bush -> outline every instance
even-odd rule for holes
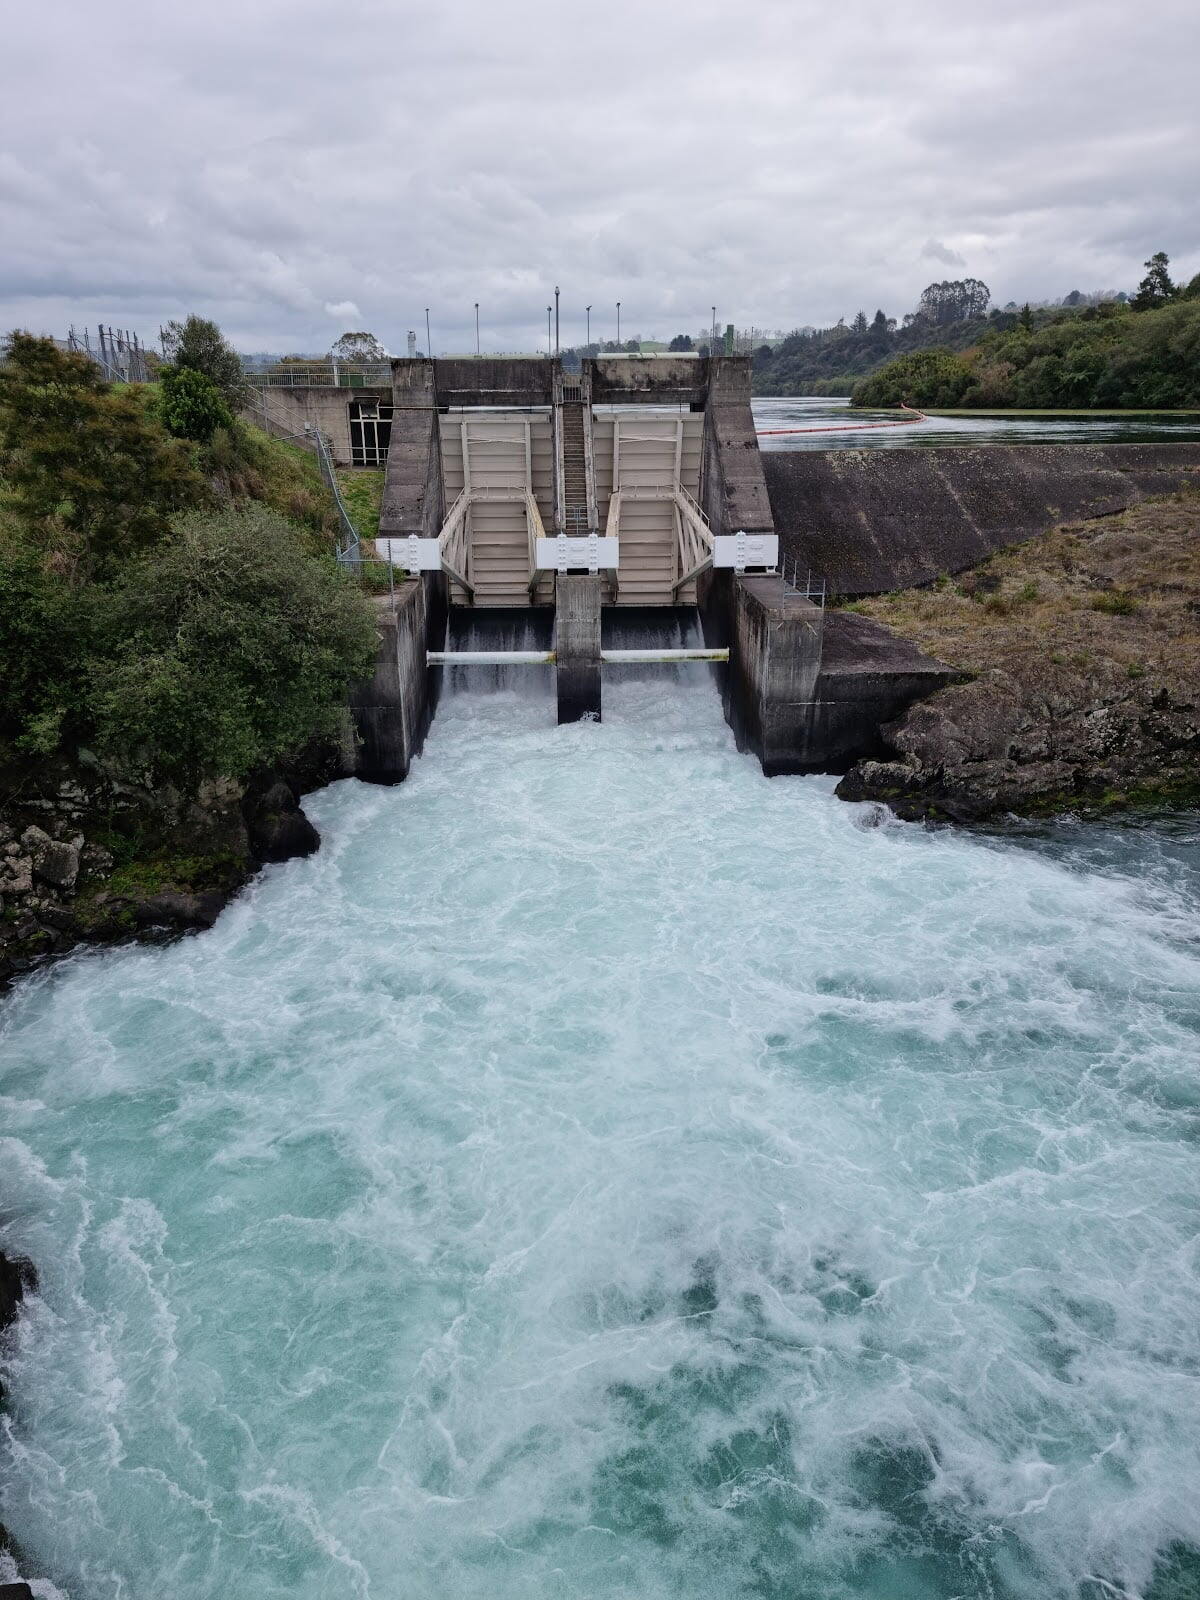
[[[218,428],[230,429],[233,425],[233,416],[218,387],[204,374],[191,368],[167,366],[162,370],[158,399],[159,416],[168,430],[175,437],[203,443],[209,442]]]
[[[290,525],[269,510],[257,509],[184,515],[175,521],[172,540],[122,572],[119,581],[102,593],[95,620],[89,712],[100,751],[161,778],[188,784],[207,776],[246,777],[252,770],[335,730],[343,713],[347,684],[371,670],[377,641],[371,605],[331,562],[301,553]]]
[[[78,701],[79,619],[65,583],[46,573],[33,552],[17,545],[0,544],[0,755],[12,750],[49,754],[56,746],[70,707]]]
[[[205,500],[205,486],[193,466],[188,448],[168,436],[131,385],[113,390],[86,356],[59,350],[52,341],[16,332],[8,340],[7,361],[0,366],[0,470],[7,484],[11,509],[27,533],[42,549],[54,549],[65,562],[86,572],[104,570],[114,559],[146,548],[165,534],[172,513]]]
[[[208,378],[220,392],[227,406],[236,413],[244,403],[249,389],[240,357],[224,338],[217,324],[210,320],[191,315],[183,322],[171,320],[164,331],[164,349],[172,365],[177,368],[193,370]]]
[[[950,407],[957,405],[972,381],[972,371],[962,356],[946,349],[934,348],[906,354],[855,385],[852,395],[852,405],[864,407],[895,407],[903,402],[915,405]]]

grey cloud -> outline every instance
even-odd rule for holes
[[[931,259],[952,267],[966,267],[966,258],[938,240],[931,239],[926,241],[921,252],[922,259]]]
[[[538,0],[461,0],[438,8],[403,0],[332,8],[323,0],[207,0],[203,7],[164,7],[155,0],[70,1],[24,10],[8,21],[0,167],[0,325],[52,329],[100,317],[154,333],[160,320],[192,310],[215,316],[245,348],[323,348],[353,320],[398,349],[430,305],[436,350],[473,346],[473,302],[480,301],[485,344],[536,349],[555,282],[563,287],[564,336],[582,337],[584,303],[593,303],[593,333],[611,335],[619,298],[623,331],[665,334],[727,320],[770,326],[825,322],[877,304],[896,314],[913,307],[934,262],[983,276],[1001,301],[1060,294],[1082,284],[1133,285],[1150,250],[1168,248],[1180,276],[1200,269],[1200,216],[1192,203],[1197,128],[1191,70],[1200,40],[1200,14],[1189,0],[1163,0],[1151,15],[1101,0],[1013,0],[995,13],[948,0],[862,0],[838,10],[806,0],[765,0],[732,13],[724,0],[607,0],[603,7]],[[88,72],[61,71],[62,39]]]

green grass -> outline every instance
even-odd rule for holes
[[[362,539],[374,539],[378,533],[385,474],[383,469],[363,468],[338,468],[337,475],[340,490],[350,516]]]

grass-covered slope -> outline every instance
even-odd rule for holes
[[[973,678],[912,708],[890,734],[896,760],[861,763],[839,787],[844,797],[885,799],[903,815],[973,818],[1000,812],[1102,807],[1156,799],[1189,804],[1200,802],[1200,495],[1188,494],[1143,503],[1113,517],[1064,527],[999,554],[953,581],[858,602],[852,608],[883,622]]]

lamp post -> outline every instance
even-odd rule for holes
[[[426,358],[432,360],[432,351],[430,325],[430,317],[429,308],[425,307],[425,314],[427,339]]]
[[[714,304],[712,308],[712,327],[710,343],[710,356],[716,356],[716,308]]]
[[[560,352],[560,331],[559,306],[560,290],[556,284],[554,291],[554,353],[556,358]]]
[[[620,315],[621,303],[619,300],[616,304],[616,342],[619,350],[621,345],[620,332]]]
[[[479,315],[479,302],[474,303],[476,334],[476,354],[478,360],[480,357],[480,338]]]
[[[586,308],[587,330],[586,345],[590,357],[590,314],[591,308],[590,303]]]

